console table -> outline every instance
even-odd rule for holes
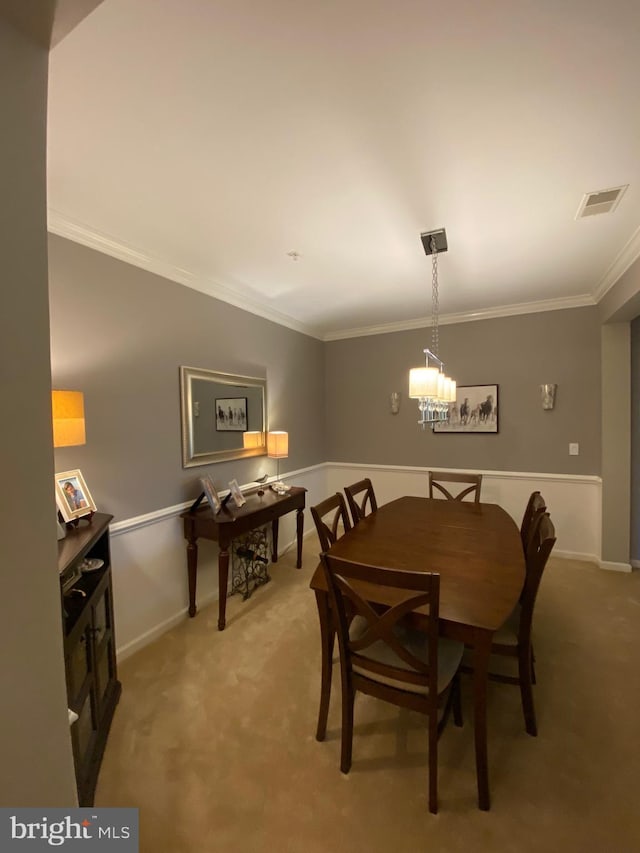
[[[293,487],[282,496],[267,487],[261,495],[256,491],[244,494],[247,502],[240,508],[227,504],[215,515],[209,505],[200,506],[194,511],[190,510],[181,514],[184,526],[184,536],[187,541],[187,559],[189,594],[189,614],[192,618],[196,613],[196,583],[198,556],[198,539],[202,538],[218,542],[219,548],[218,564],[219,606],[218,629],[224,630],[225,620],[229,563],[229,548],[232,540],[268,522],[272,523],[272,562],[278,562],[278,518],[296,510],[297,556],[296,568],[302,568],[302,544],[306,488]]]

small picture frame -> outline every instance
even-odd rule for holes
[[[221,508],[221,501],[210,475],[203,475],[200,479],[206,497],[214,513],[218,513]]]
[[[246,432],[248,427],[247,397],[237,397],[233,398],[215,398],[215,417],[216,431],[233,431]]]
[[[54,474],[55,476],[55,487],[57,507],[65,522],[70,522],[90,514],[96,511],[96,506],[90,494],[85,481],[79,469]]]
[[[234,502],[238,508],[242,507],[246,502],[246,500],[243,495],[238,484],[237,480],[234,479],[229,482],[229,486],[231,495]]]

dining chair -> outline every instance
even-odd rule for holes
[[[522,705],[526,731],[530,736],[537,736],[537,723],[534,704],[532,686],[535,682],[533,663],[532,624],[536,599],[543,573],[556,540],[555,529],[548,512],[538,513],[532,524],[529,541],[525,557],[526,572],[523,592],[519,603],[500,629],[494,633],[491,651],[490,669],[488,675],[491,680],[520,686]],[[500,672],[492,671],[491,666],[496,666],[499,657],[518,658],[518,676],[510,675]],[[470,672],[470,667],[463,665],[463,671]]]
[[[464,649],[463,643],[439,637],[439,607],[440,575],[371,566],[336,558],[330,552],[320,555],[335,616],[340,653],[342,690],[341,771],[347,774],[352,766],[354,703],[357,690],[397,706],[428,714],[429,768],[429,811],[437,814],[437,744],[452,707],[456,724],[462,725],[459,685],[459,668]],[[381,612],[363,596],[362,582],[393,589],[397,603]],[[428,623],[422,631],[409,627],[405,619],[414,609],[429,607]]]
[[[340,530],[341,524],[344,532],[348,531],[352,527],[344,498],[339,491],[314,506],[310,507],[311,512],[319,538],[322,552],[327,551],[341,535]]]
[[[310,508],[320,542],[322,552],[326,551],[346,532],[351,529],[351,525],[344,497],[338,492]],[[326,641],[328,647],[327,654],[322,656],[320,697],[316,736],[317,741],[324,741],[330,700],[334,648],[336,631],[334,615],[330,610],[326,629],[328,633]],[[321,622],[321,632],[323,627]]]
[[[367,514],[367,503],[369,506],[369,514],[377,510],[377,503],[373,486],[369,478],[366,478],[356,483],[348,486],[344,489],[350,509],[354,527],[362,517],[363,519]]]
[[[547,507],[546,502],[539,491],[533,491],[530,496],[527,505],[525,509],[520,527],[520,532],[524,553],[526,553],[533,522],[538,514],[546,511]]]
[[[438,490],[449,500],[453,500],[462,501],[466,495],[473,493],[475,502],[479,503],[482,480],[482,474],[474,474],[455,472],[439,472],[435,473],[429,470],[429,498],[434,498],[434,490]],[[448,483],[469,484],[468,488],[464,489],[455,496],[446,488],[441,484],[444,482]]]

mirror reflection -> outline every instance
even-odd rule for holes
[[[266,379],[222,373],[203,369],[181,366],[180,371],[183,468],[266,454]]]

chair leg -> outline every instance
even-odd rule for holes
[[[328,604],[328,597],[316,590],[316,599],[319,621],[321,644],[321,682],[320,701],[316,734],[316,740],[321,741],[325,740],[331,690],[332,670],[332,663],[335,635],[335,628],[334,617]]]
[[[532,684],[536,684],[535,661],[535,656],[533,646],[531,646],[531,680]]]
[[[438,730],[437,713],[429,714],[429,750],[428,761],[429,783],[429,811],[433,814],[437,814],[438,808],[438,793],[437,788],[438,766]]]
[[[461,697],[461,684],[460,673],[458,672],[453,681],[451,688],[453,692],[453,712],[454,724],[458,727],[463,727],[463,721]]]
[[[342,681],[342,720],[341,743],[341,764],[340,768],[343,773],[348,774],[351,767],[352,759],[353,723],[355,691]]]
[[[518,660],[519,668],[519,676],[522,706],[525,720],[525,727],[528,734],[532,736],[537,736],[537,727],[532,688],[531,655],[531,647],[526,647],[519,650]]]
[[[316,740],[321,741],[325,740],[327,724],[331,690],[333,659],[335,632],[332,624],[329,629],[329,635],[323,645],[323,652],[321,664],[321,689],[320,702],[316,735]]]

